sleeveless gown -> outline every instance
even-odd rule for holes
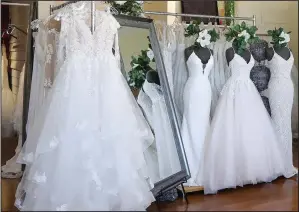
[[[234,57],[229,64],[232,74],[226,83],[223,89],[212,121],[210,130],[205,144],[204,159],[203,185],[205,194],[215,193],[219,190],[227,188],[234,188],[248,184],[255,184],[261,182],[270,182],[283,174],[284,167],[280,149],[270,117],[254,84],[250,79],[250,72],[254,64],[254,60],[252,56],[248,64],[240,55],[234,53]]]
[[[97,11],[95,20],[95,32],[91,33],[90,28],[85,21],[91,13],[77,15],[73,9],[69,14],[61,17],[60,48],[64,49],[65,61],[60,68],[42,109],[29,132],[19,160],[27,165],[21,182],[18,187],[15,204],[20,210],[39,211],[45,210],[50,211],[57,210],[106,211],[145,210],[154,200],[147,181],[146,165],[143,152],[153,143],[153,136],[120,70],[119,62],[112,52],[113,43],[118,40],[117,31],[120,25],[111,14],[101,11]],[[37,139],[37,146],[33,148],[27,148],[27,144]],[[119,53],[118,44],[115,52]]]
[[[203,151],[204,144],[208,130],[210,126],[210,111],[212,94],[210,82],[208,77],[210,72],[213,67],[214,61],[213,55],[211,55],[204,69],[200,58],[197,57],[193,51],[186,63],[189,71],[189,77],[186,83],[184,90],[184,110],[182,126],[181,133],[184,146],[189,167],[191,173],[191,177],[185,185],[192,186],[196,186],[201,185],[201,181],[199,173],[201,169],[201,163]]]
[[[285,167],[285,171],[284,176],[287,178],[294,176],[297,172],[293,165],[292,140],[292,130],[291,121],[292,109],[294,94],[294,90],[293,83],[291,77],[291,72],[294,61],[293,55],[290,51],[290,58],[287,60],[284,59],[274,51],[274,55],[272,59],[268,63],[271,72],[271,76],[268,87],[269,100],[271,111],[271,115],[280,144],[280,148],[283,153]]]
[[[142,87],[146,95],[147,94],[151,101],[151,109],[152,119],[151,117],[153,131],[155,135],[155,141],[157,152],[158,165],[159,173],[159,180],[162,180],[180,171],[181,169],[180,163],[175,143],[172,129],[166,106],[165,100],[163,95],[161,86],[154,83],[150,83],[146,79]]]

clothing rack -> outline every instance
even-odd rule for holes
[[[30,4],[28,3],[20,3],[6,2],[1,2],[1,5],[18,6],[28,6],[29,8]]]
[[[146,14],[161,15],[175,16],[190,17],[205,18],[218,19],[222,19],[239,20],[243,20],[252,21],[252,22],[255,27],[256,23],[256,17],[254,14],[253,17],[237,17],[219,16],[208,15],[194,14],[190,14],[178,13],[162,12],[148,11],[143,12]]]

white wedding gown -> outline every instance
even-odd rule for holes
[[[254,60],[252,56],[248,64],[240,55],[234,53],[234,58],[230,61],[229,65],[231,69],[232,75],[228,80],[223,89],[212,121],[205,145],[203,171],[203,184],[205,194],[215,193],[219,190],[227,188],[233,188],[247,184],[255,184],[261,182],[270,182],[284,173],[284,167],[281,152],[271,120],[259,94],[254,84],[250,79],[250,72],[254,64]]]
[[[21,164],[16,163],[20,150],[21,152],[22,144],[22,137],[23,107],[23,98],[24,84],[25,64],[24,65],[21,72],[19,80],[20,81],[19,86],[14,113],[14,117],[13,121],[14,125],[14,129],[18,134],[18,142],[17,146],[15,150],[15,154],[12,158],[7,161],[5,165],[1,167],[2,171],[2,177],[7,178],[17,178],[21,177],[22,172],[21,168]]]
[[[185,86],[184,93],[184,110],[182,126],[181,133],[184,146],[189,167],[191,173],[191,177],[185,185],[192,186],[197,186],[201,185],[201,179],[199,179],[200,175],[197,173],[201,171],[201,167],[200,167],[206,135],[210,126],[210,119],[211,97],[212,94],[210,82],[208,77],[211,70],[213,68],[214,60],[212,53],[205,67],[200,58],[193,52],[186,61],[189,73],[189,77]]]
[[[151,122],[151,125],[155,135],[155,144],[157,152],[158,167],[159,173],[159,180],[162,180],[180,171],[181,169],[180,163],[175,143],[173,132],[171,126],[170,120],[168,114],[164,97],[160,86],[154,83],[150,83],[146,80],[143,85],[143,90],[149,97],[151,101],[151,111],[150,113],[152,117],[150,118]]]
[[[155,200],[150,191],[147,180],[146,165],[143,153],[153,143],[153,136],[120,70],[118,57],[114,56],[112,52],[113,42],[118,40],[117,29],[121,26],[112,15],[98,10],[96,14],[95,32],[91,33],[89,26],[85,21],[91,14],[72,10],[68,14],[61,17],[60,48],[64,49],[65,61],[57,73],[54,82],[42,108],[37,115],[31,128],[28,133],[22,156],[19,160],[27,165],[22,181],[18,186],[15,205],[21,210],[39,211],[44,210],[52,211],[57,210],[81,211],[144,210]],[[38,141],[36,147],[28,145],[34,140]],[[118,44],[115,52],[119,53]]]
[[[2,74],[2,97],[1,122],[1,137],[12,137],[14,133],[13,124],[13,119],[14,103],[13,94],[9,87],[7,68],[8,66],[8,60],[5,47],[2,43],[2,62],[1,66]]]
[[[271,72],[271,76],[268,87],[270,108],[271,108],[271,115],[280,144],[280,148],[283,153],[285,167],[285,171],[284,176],[287,178],[294,176],[297,172],[293,165],[292,138],[292,132],[291,119],[293,102],[294,94],[294,88],[293,83],[291,77],[291,72],[294,61],[293,55],[290,51],[290,58],[287,60],[284,59],[273,50],[274,54],[273,58],[268,63]]]

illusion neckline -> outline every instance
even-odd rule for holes
[[[99,27],[95,27],[94,32],[91,32],[91,30],[87,23],[79,17],[77,16],[75,16],[75,20],[76,20],[81,23],[82,23],[83,27],[84,30],[87,31],[88,36],[92,38],[94,38],[97,33],[97,32],[101,27],[100,28],[98,24],[95,25]],[[96,15],[101,14],[99,15],[105,14],[107,16],[111,15],[111,14],[105,11],[101,11],[97,10],[95,14],[95,18],[97,21],[98,16]],[[79,24],[80,26],[81,28],[81,24]]]
[[[202,69],[202,71],[206,71],[205,70],[209,63],[212,59],[213,55],[212,57],[212,53],[211,53],[207,63],[205,64],[203,64],[201,59],[193,52],[195,51],[193,51],[187,60],[186,64],[187,63],[188,63],[190,59],[190,58],[193,54],[197,57],[195,58],[200,61]],[[202,66],[205,65],[205,67]]]

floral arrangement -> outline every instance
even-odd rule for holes
[[[208,46],[211,42],[215,42],[218,38],[219,40],[219,35],[216,31],[215,29],[208,30],[206,29],[200,29],[200,22],[198,21],[193,21],[193,22],[189,24],[187,28],[185,30],[185,37],[189,37],[194,35],[198,35],[194,45],[204,47]]]
[[[146,73],[151,70],[153,70],[150,65],[150,62],[155,62],[154,58],[154,54],[152,50],[151,44],[149,42],[149,46],[147,50],[141,50],[141,54],[136,57],[132,56],[132,60],[130,63],[130,64],[132,68],[128,73],[127,79],[128,83],[131,88],[140,89],[142,86],[144,82],[146,77]]]
[[[287,43],[290,42],[290,33],[292,32],[284,32],[284,29],[280,27],[279,29],[270,30],[266,33],[272,37],[272,42],[269,43],[273,44],[274,48],[278,48],[279,49],[285,47],[286,47]]]
[[[247,45],[255,42],[260,39],[256,36],[257,27],[253,26],[248,27],[245,22],[240,23],[242,24],[237,24],[232,26],[228,28],[228,32],[225,35],[227,41],[232,41],[233,39],[233,46],[236,50],[238,54],[242,54],[245,50],[247,47]]]
[[[128,0],[126,1],[107,1],[112,7],[116,9],[119,13],[120,14],[128,15],[138,17],[143,16],[143,9],[142,7],[143,1]]]

